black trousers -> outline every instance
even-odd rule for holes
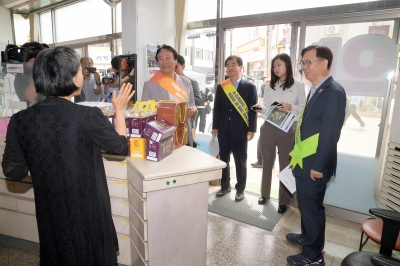
[[[221,160],[227,163],[227,167],[222,170],[221,187],[222,190],[227,190],[230,186],[230,155],[233,154],[235,165],[237,183],[235,186],[236,191],[242,193],[245,189],[246,185],[247,173],[247,165],[246,167],[247,159],[247,147],[248,141],[236,141],[231,138],[231,134],[236,134],[233,132],[229,132],[229,131],[224,134],[218,133],[218,138],[220,151],[219,154]]]
[[[299,202],[299,207],[301,214],[301,233],[303,237],[302,255],[313,261],[321,258],[325,240],[325,225],[326,221],[325,208],[323,204],[327,184],[331,177],[324,176],[321,178],[314,181],[309,177],[302,177],[296,176],[296,185],[297,195]]]
[[[206,115],[205,108],[199,108],[196,110],[198,110],[197,114],[195,116],[194,129],[197,130],[198,119],[199,120],[200,118],[199,128],[199,132],[205,133],[206,119]]]

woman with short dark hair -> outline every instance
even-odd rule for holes
[[[114,92],[112,102],[115,110],[116,122],[115,129],[104,116],[99,108],[79,105],[71,102],[71,98],[80,94],[83,84],[83,77],[79,58],[75,51],[66,47],[59,47],[52,49],[46,49],[40,52],[35,61],[33,68],[33,78],[36,90],[48,97],[35,105],[13,115],[8,126],[5,149],[2,164],[4,174],[7,178],[22,180],[30,173],[35,195],[36,215],[40,244],[40,265],[117,265],[116,252],[119,250],[116,233],[111,214],[110,202],[101,150],[111,153],[125,155],[127,151],[127,144],[124,111],[129,100],[133,95],[131,85],[123,85],[118,96]]]
[[[304,105],[305,99],[305,89],[303,83],[294,79],[291,61],[290,57],[286,54],[279,54],[272,59],[271,66],[271,79],[269,86],[265,86],[262,110],[257,111],[265,114],[275,102],[279,104],[275,107],[279,110],[283,112],[289,111],[299,115]],[[295,130],[297,122],[294,123],[287,133],[276,127],[268,122],[264,122],[260,129],[260,145],[262,157],[262,167],[261,196],[258,202],[261,205],[266,203],[270,196],[272,177],[272,171],[276,155],[276,149],[278,149],[280,172],[289,164],[290,157],[289,153],[293,147]],[[278,213],[284,213],[290,202],[291,194],[284,185],[280,181],[279,192],[279,202]]]

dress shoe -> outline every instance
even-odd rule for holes
[[[255,168],[262,168],[262,163],[258,162],[254,162],[256,163],[251,163],[251,166]]]
[[[258,200],[258,204],[260,205],[264,205],[265,204],[267,200],[266,197],[261,196]]]
[[[239,192],[237,192],[235,196],[235,201],[238,202],[242,201],[244,198],[244,194]]]
[[[285,212],[287,209],[287,205],[279,205],[277,212],[281,214]]]
[[[286,237],[287,241],[291,243],[291,244],[298,245],[302,245],[303,241],[303,236],[300,234],[293,233],[290,233],[286,234]]]
[[[290,266],[309,266],[320,265],[324,266],[325,265],[323,256],[321,254],[321,258],[318,259],[313,261],[300,254],[296,255],[290,256],[287,257],[287,261]]]
[[[221,197],[230,192],[231,192],[231,188],[227,188],[229,189],[223,190],[224,189],[219,190],[216,194],[216,197]]]

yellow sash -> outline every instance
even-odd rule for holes
[[[187,102],[188,100],[188,95],[187,93],[176,81],[160,72],[157,71],[156,73],[150,80],[154,82],[167,91],[172,95],[179,99],[182,102]]]
[[[233,104],[235,108],[239,113],[242,117],[248,127],[249,127],[248,107],[243,99],[237,91],[230,81],[230,79],[228,79],[221,83],[223,90],[232,104]]]
[[[319,133],[313,135],[306,139],[302,141],[301,140],[301,135],[300,128],[302,123],[303,115],[308,99],[307,99],[299,118],[296,129],[295,136],[295,145],[293,149],[289,154],[291,157],[290,165],[292,169],[294,169],[297,163],[301,169],[302,167],[303,169],[303,158],[307,157],[316,153],[317,147],[318,147]]]

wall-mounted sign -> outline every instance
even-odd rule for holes
[[[389,35],[389,31],[390,27],[389,25],[385,25],[381,26],[369,26],[368,33],[369,34],[379,34],[387,36]]]
[[[235,55],[241,55],[245,53],[254,52],[258,51],[260,49],[261,39],[260,37],[258,38],[240,46],[235,49],[234,52]]]

